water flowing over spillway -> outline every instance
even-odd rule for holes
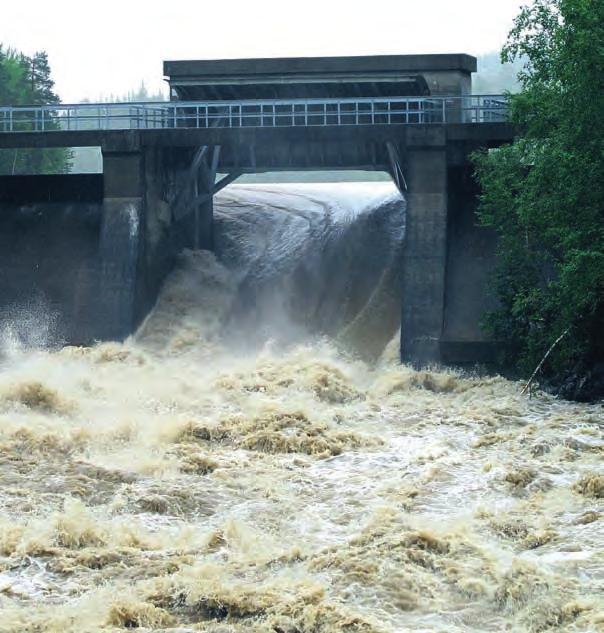
[[[0,632],[67,633],[119,630],[295,633],[380,632],[604,631],[603,408],[555,400],[551,396],[521,397],[519,385],[498,377],[474,378],[448,371],[416,371],[398,364],[397,331],[400,321],[400,249],[404,226],[404,204],[389,184],[336,185],[248,185],[225,189],[216,202],[216,254],[186,251],[164,288],[157,306],[136,335],[126,342],[57,350],[24,347],[14,335],[22,329],[5,324],[0,363]]]

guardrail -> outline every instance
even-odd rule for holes
[[[455,97],[409,97],[334,99],[183,102],[177,101],[163,102],[119,103],[0,107],[0,133],[103,130],[195,128],[223,127],[227,128],[365,125],[385,124],[392,125],[501,122],[508,119],[508,99],[501,95]]]

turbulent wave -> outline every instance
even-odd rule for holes
[[[404,202],[390,183],[335,184],[233,187],[219,199],[216,216],[217,251],[223,264],[240,274],[236,297],[229,316],[230,336],[235,336],[238,329],[242,332],[242,338],[249,342],[250,332],[256,332],[256,343],[272,338],[283,341],[301,339],[319,333],[344,341],[348,347],[368,359],[376,359],[400,326],[401,287],[400,278],[400,255],[404,226]],[[359,323],[371,323],[370,327],[361,327]]]
[[[473,379],[450,371],[416,371],[398,364],[396,338],[400,292],[397,264],[403,227],[403,205],[392,190],[379,186],[230,187],[217,203],[217,252],[184,252],[153,313],[129,342],[56,350],[14,348],[2,363],[0,394],[0,632],[67,633],[120,630],[301,633],[436,631],[598,631],[604,627],[602,505],[604,494],[602,406],[562,402],[544,394],[527,400],[516,384],[498,377]]]

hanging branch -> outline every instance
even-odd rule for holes
[[[528,381],[522,390],[521,395],[525,394],[530,387],[535,377],[539,371],[550,354],[556,346],[566,335],[570,331],[570,326],[557,338],[547,351],[541,361],[536,368]]]

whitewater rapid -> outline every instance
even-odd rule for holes
[[[216,202],[216,252],[185,252],[163,289],[157,306],[134,337],[125,342],[56,350],[27,346],[5,335],[0,360],[0,633],[74,633],[122,630],[230,633],[362,633],[604,630],[603,406],[563,402],[547,395],[521,396],[519,385],[499,377],[479,378],[441,370],[419,372],[398,364],[397,332],[400,322],[400,250],[404,229],[404,203],[388,183],[324,185],[244,185],[226,188]]]

